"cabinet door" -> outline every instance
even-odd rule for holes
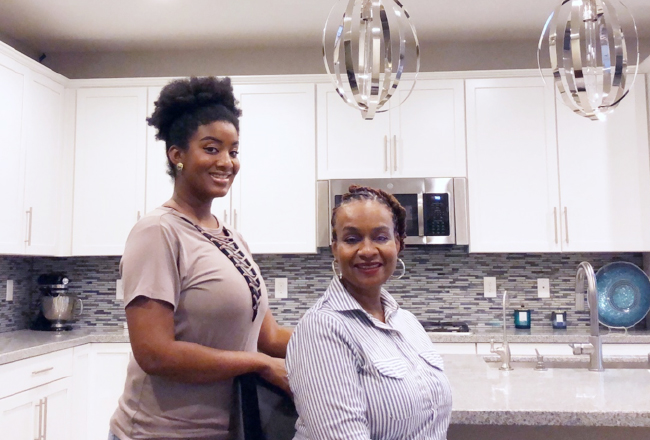
[[[243,113],[240,130],[240,157],[241,167],[239,179],[241,212],[234,221],[254,253],[296,253],[316,251],[316,236],[315,115],[314,84],[259,85],[239,86],[237,90]],[[237,193],[233,191],[233,200]]]
[[[416,82],[415,87],[404,103],[399,105],[408,94],[412,86],[411,82],[402,82],[391,100],[390,118],[391,122],[391,172],[394,177],[466,177],[465,113],[464,80],[421,80]]]
[[[634,88],[615,110],[603,121],[592,121],[574,114],[565,105],[558,105],[558,140],[563,233],[562,246],[565,251],[584,252],[650,251],[650,160],[648,152],[648,128],[645,83],[638,78]]]
[[[77,113],[72,254],[77,255],[121,255],[129,232],[144,210],[146,131],[146,112],[147,88],[90,88],[77,90]]]
[[[0,432],[2,432],[2,438],[17,440],[32,440],[37,439],[42,429],[42,415],[40,412],[40,406],[42,403],[37,396],[37,389],[33,389],[6,398],[0,399]]]
[[[390,176],[391,161],[390,152],[390,125],[388,113],[378,113],[373,120],[364,120],[359,111],[347,105],[340,97],[331,83],[317,85],[318,121],[318,179],[355,178],[374,178]]]
[[[23,207],[24,168],[22,142],[23,138],[24,96],[25,84],[27,80],[27,69],[10,59],[0,54],[0,150],[2,157],[0,164],[0,183],[3,189],[0,193],[0,225],[0,253],[9,254],[18,254],[23,253],[25,245],[24,227],[26,216]]]
[[[25,186],[24,209],[28,215],[25,253],[33,255],[56,255],[58,251],[60,223],[61,189],[61,174],[66,170],[71,171],[72,167],[67,165],[73,158],[63,158],[63,144],[62,140],[64,87],[40,75],[33,74],[28,81],[26,106],[27,110],[25,138]]]
[[[540,78],[505,78],[507,79],[466,80],[467,112],[467,149],[470,228],[470,251],[475,252],[539,252],[560,251],[558,223],[559,219],[559,197],[557,167],[557,149],[555,129],[555,108],[553,87],[550,81],[545,85]]]
[[[36,439],[59,440],[69,440],[70,426],[73,420],[69,405],[69,378],[64,378],[50,383],[0,400],[0,430],[3,438],[14,440],[32,440]]]
[[[119,397],[122,395],[126,378],[127,368],[131,354],[131,346],[127,343],[104,343],[100,344],[92,344],[90,384],[88,412],[88,440],[102,440],[106,438],[110,420],[117,407]]]
[[[167,160],[165,142],[156,140],[156,129],[145,122],[147,133],[146,176],[145,211],[147,213],[158,207],[171,198],[174,189],[173,180],[167,173]],[[149,87],[147,90],[147,117],[152,115],[154,108],[154,104],[160,93],[162,87]]]

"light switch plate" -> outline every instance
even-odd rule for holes
[[[119,300],[123,300],[124,298],[124,293],[123,289],[122,280],[121,279],[117,279],[116,282],[116,299]]]
[[[496,298],[497,294],[496,281],[496,277],[484,277],[484,297],[489,298]]]
[[[6,285],[6,301],[11,302],[9,301],[13,301],[14,281],[12,280],[7,280]]]
[[[276,278],[275,281],[275,298],[287,298],[288,296],[288,285],[287,278]]]
[[[543,278],[541,279],[537,279],[538,294],[538,298],[550,298],[550,284],[549,279]]]

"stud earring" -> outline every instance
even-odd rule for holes
[[[176,168],[180,173],[183,169],[183,163],[179,163],[176,166]]]

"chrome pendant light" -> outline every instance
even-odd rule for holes
[[[368,120],[373,119],[376,113],[386,112],[389,108],[383,108],[395,93],[404,72],[409,70],[418,73],[420,65],[419,43],[415,29],[404,6],[398,0],[340,0],[331,10],[324,28],[322,45],[324,62],[328,74],[332,76],[337,92],[347,104],[361,111],[362,117]],[[332,18],[341,17],[340,8],[345,5],[341,20],[336,27],[332,26]],[[410,96],[409,92],[402,102]]]
[[[538,64],[542,52],[547,50],[556,87],[566,105],[579,115],[595,120],[602,119],[617,106],[630,90],[636,77],[639,61],[638,35],[634,19],[628,9],[619,0],[563,0],[547,21],[538,44]]]

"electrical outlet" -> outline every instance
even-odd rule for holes
[[[543,279],[537,279],[538,294],[538,298],[550,298],[550,288],[549,279],[541,278]]]
[[[11,302],[9,301],[13,301],[14,285],[14,281],[12,280],[7,280],[6,285],[6,301]]]
[[[276,278],[275,281],[275,298],[287,298],[288,296],[288,285],[287,278]]]
[[[496,298],[497,294],[496,282],[496,278],[494,277],[484,277],[484,297],[489,298]]]
[[[116,282],[116,299],[119,300],[123,300],[124,298],[124,294],[122,281],[121,279],[117,279]]]

